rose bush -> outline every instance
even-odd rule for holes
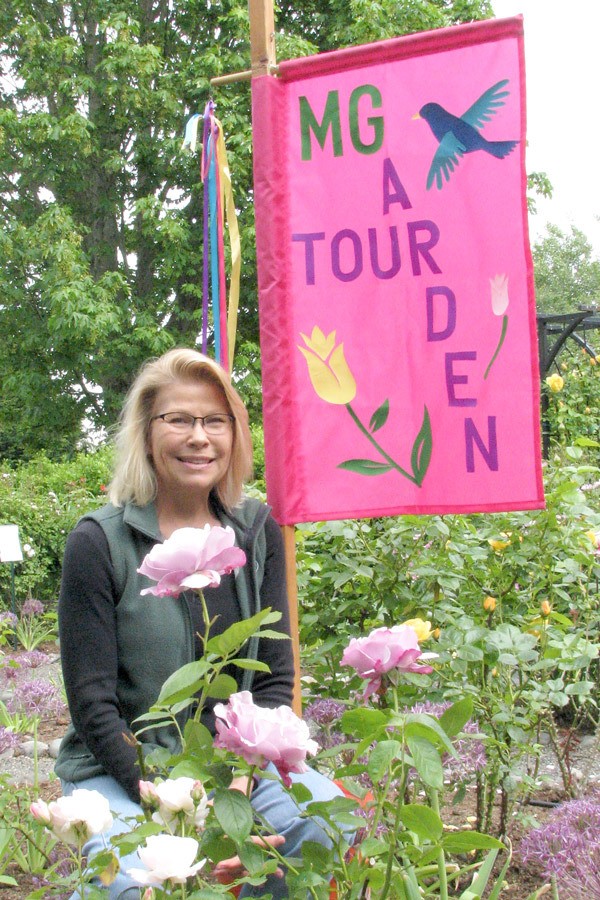
[[[177,596],[188,588],[197,590],[218,585],[223,574],[227,574],[244,564],[246,560],[245,552],[235,546],[235,532],[229,527],[211,526],[207,524],[204,528],[183,528],[175,530],[163,544],[156,544],[144,560],[138,571],[158,583],[153,586],[145,589],[140,593],[160,596]]]

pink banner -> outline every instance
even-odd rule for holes
[[[268,498],[280,523],[412,513],[446,513],[537,508],[543,505],[539,426],[539,392],[532,268],[528,241],[525,190],[525,101],[521,17],[447,29],[280,64],[280,76],[253,79],[255,194]]]

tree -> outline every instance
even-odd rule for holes
[[[557,225],[548,225],[546,236],[533,246],[533,254],[537,303],[538,310],[545,313],[566,313],[588,308],[596,311],[600,305],[600,259],[594,258],[592,246],[582,231],[572,225],[570,233],[566,235]]]
[[[185,0],[95,0],[43,3],[38,0],[6,0],[0,11],[0,96],[0,202],[5,223],[0,241],[0,327],[7,349],[0,362],[3,402],[0,411],[0,455],[16,459],[42,448],[56,455],[80,443],[86,420],[95,430],[113,423],[125,391],[142,360],[177,344],[193,345],[200,329],[202,198],[197,158],[182,150],[183,127],[190,114],[202,111],[210,93],[210,77],[249,68],[249,16],[245,0]],[[278,13],[278,55],[283,58],[492,15],[488,0],[414,0],[405,6],[393,0],[308,0],[301,4],[283,3]],[[251,405],[261,402],[256,380],[259,367],[251,169],[250,90],[240,82],[217,91],[218,115],[224,123],[243,244],[239,356],[239,376],[248,386]]]

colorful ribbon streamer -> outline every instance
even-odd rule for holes
[[[209,325],[209,297],[210,301],[215,358],[229,372],[232,366],[237,326],[241,261],[240,237],[222,126],[214,114],[215,105],[211,99],[206,105],[203,117],[196,113],[186,124],[183,146],[195,152],[198,140],[198,128],[202,120],[202,143],[201,176],[204,187],[203,218],[202,344],[202,352],[206,354],[208,345]],[[225,220],[228,226],[231,255],[231,270],[228,303],[227,298],[225,268],[224,239]]]

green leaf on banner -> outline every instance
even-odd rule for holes
[[[338,468],[364,475],[371,476],[382,474],[391,470],[393,467],[387,464],[367,459],[351,459],[338,464]]]
[[[380,429],[386,422],[389,415],[389,401],[387,398],[383,403],[373,414],[370,420],[369,427],[371,432],[374,432]]]
[[[424,479],[431,459],[432,447],[432,436],[430,419],[427,407],[425,405],[422,425],[413,445],[411,457],[411,465],[413,474],[416,481],[420,487]]]

